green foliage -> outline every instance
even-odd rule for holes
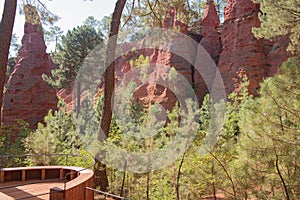
[[[22,143],[23,139],[26,138],[30,131],[29,126],[27,123],[21,120],[16,120],[14,124],[10,125],[1,125],[0,132],[0,156],[1,154],[0,163],[0,167],[9,167],[24,166],[24,157],[21,156],[25,153],[25,149]],[[7,155],[20,155],[20,157],[9,156]],[[6,155],[8,157],[3,157]]]
[[[60,19],[59,17],[48,9],[45,4],[44,4],[39,0],[22,0],[20,4],[24,9],[20,9],[20,14],[23,14],[28,7],[32,7],[34,6],[39,16],[39,21],[44,24],[47,25],[52,25]],[[34,16],[31,17],[33,18],[37,17],[36,15]]]
[[[57,44],[61,41],[61,37],[63,33],[63,32],[60,27],[56,26],[51,26],[50,25],[49,30],[44,30],[44,37],[47,44],[49,44],[53,42],[55,43],[55,50],[56,52]]]
[[[250,99],[244,103],[240,112],[242,117],[240,121],[240,126],[243,133],[240,140],[239,161],[240,166],[238,175],[242,180],[241,188],[244,193],[248,191],[248,196],[263,199],[273,198],[278,199],[285,199],[288,193],[290,199],[295,199],[299,198],[300,184],[299,179],[300,175],[299,165],[300,145],[299,141],[300,108],[299,95],[300,87],[299,74],[300,76],[299,60],[295,58],[291,58],[281,67],[281,74],[266,80],[261,86],[260,97],[256,99]]]
[[[253,30],[256,36],[260,38],[267,38],[272,39],[277,36],[284,35],[289,35],[290,40],[290,44],[288,49],[295,53],[299,53],[300,51],[299,45],[300,37],[300,22],[299,24],[300,16],[300,2],[297,0],[279,0],[275,1],[271,0],[252,0],[255,2],[260,4],[260,8],[262,12],[260,15],[260,19],[262,23],[260,28],[254,28]]]
[[[76,154],[82,145],[78,132],[76,130],[76,124],[72,113],[66,113],[65,105],[61,100],[58,105],[58,110],[53,113],[51,109],[46,117],[45,115],[45,124],[39,123],[37,128],[34,132],[30,133],[24,142],[26,148],[26,152],[30,154],[44,154],[48,155],[55,154]],[[36,157],[28,158],[29,165],[53,165],[58,164],[64,161],[65,157],[49,156]]]
[[[123,127],[119,127],[117,121],[113,119],[110,135],[108,141],[121,148],[131,152],[150,152],[154,149],[162,148],[176,136],[176,131],[179,125],[178,121],[179,117],[179,110],[178,105],[172,110],[174,111],[168,113],[168,117],[170,121],[167,126],[158,131],[157,135],[153,137],[141,139],[135,137],[127,136],[122,129]],[[174,199],[175,195],[174,185],[176,177],[173,176],[176,169],[175,165],[154,173],[149,173],[150,181],[150,191],[149,191],[151,199]],[[125,187],[126,195],[127,196],[133,199],[146,199],[146,192],[147,178],[148,174],[144,174],[126,173],[126,183]],[[148,122],[148,113],[145,107],[137,102],[131,101],[130,105],[131,107],[131,117],[134,117],[134,121],[135,125],[142,125]],[[122,173],[112,169],[109,174],[111,182],[110,185],[110,189],[112,193],[119,194],[120,187],[123,175]],[[129,123],[131,127],[133,125]]]
[[[292,58],[281,67],[281,74],[265,80],[261,87],[260,96],[255,98],[248,93],[248,81],[245,77],[241,91],[237,94],[230,95],[227,105],[225,123],[216,145],[205,154],[200,151],[210,128],[210,120],[213,116],[211,112],[212,106],[210,97],[206,96],[199,112],[199,120],[200,126],[193,145],[187,150],[180,174],[180,198],[185,199],[196,199],[200,197],[221,193],[232,199],[286,199],[288,194],[290,199],[299,199],[299,157],[300,153],[299,134],[300,127],[299,78],[300,73],[299,62],[296,58]],[[147,174],[137,174],[127,173],[125,183],[126,196],[135,199],[145,199],[147,184],[150,189],[150,199],[176,199],[175,189],[180,161],[176,161],[175,163],[163,169]],[[151,140],[146,140],[142,142],[131,137],[123,137],[123,130],[114,122],[109,141],[129,151],[136,151],[143,148],[142,152],[150,151],[158,147],[161,148],[174,139],[176,131],[179,130],[180,113],[177,105],[172,112],[168,113],[169,123]],[[123,177],[123,173],[111,170],[109,174],[111,181],[111,192],[118,194]],[[149,186],[147,180],[149,175]]]
[[[182,189],[181,193],[186,194],[185,199],[194,199],[200,196],[209,196],[220,193],[220,188],[223,194],[224,193],[231,198],[235,198],[236,194],[235,187],[235,183],[233,180],[232,163],[236,158],[236,138],[239,133],[238,122],[239,117],[238,113],[239,103],[238,99],[240,100],[245,97],[239,97],[236,95],[232,95],[231,100],[227,105],[225,121],[224,126],[221,132],[218,136],[218,140],[216,144],[205,151],[200,151],[201,148],[205,147],[206,138],[209,137],[210,131],[212,124],[216,123],[212,118],[217,116],[212,116],[212,109],[218,107],[218,104],[213,105],[209,95],[206,95],[199,112],[199,119],[200,127],[195,139],[193,146],[188,151],[183,169],[182,176],[182,182],[185,183]]]
[[[191,0],[190,3],[191,9],[197,12],[199,17],[201,17],[204,13],[207,0]],[[218,14],[221,20],[222,19],[224,18],[224,8],[226,5],[226,0],[215,0],[214,3]]]
[[[102,20],[101,18],[100,24],[101,30],[103,34],[105,37],[106,39],[109,35],[110,27],[112,17],[110,16],[104,16]]]
[[[98,126],[100,119],[102,111],[103,105],[103,101],[104,95],[102,94],[95,98],[91,95],[90,94],[86,94],[86,98],[82,100],[81,105],[80,113],[76,118],[77,129],[81,138],[83,142],[83,148],[86,149],[96,138],[96,137],[98,130]]]
[[[141,38],[146,35],[144,32],[143,27],[162,27],[165,20],[170,18],[170,12],[172,8],[176,13],[176,20],[188,25],[197,31],[200,29],[195,29],[197,22],[202,16],[204,12],[206,4],[206,0],[168,0],[149,0],[137,1],[131,0],[133,1],[127,1],[127,5],[124,14],[123,20],[126,25],[125,28],[129,30],[129,34],[134,26],[134,28],[140,27],[141,29],[133,35],[132,34],[131,40],[135,40]],[[221,20],[224,18],[224,8],[226,4],[226,0],[216,0],[215,3],[216,8]]]
[[[170,17],[170,11],[173,7],[176,11],[177,19],[181,21],[186,24],[188,24],[193,20],[191,19],[197,18],[197,13],[191,9],[190,5],[184,0],[178,0],[174,1],[169,0],[167,1],[157,0],[159,1],[153,0],[145,0],[136,2],[133,5],[133,1],[127,1],[127,9],[124,15],[125,15],[124,19],[129,27],[141,27],[145,26],[152,27],[162,27],[163,21]]]
[[[57,52],[53,53],[53,60],[60,65],[59,69],[52,70],[52,77],[47,77],[45,74],[43,77],[50,85],[60,89],[61,88],[66,88],[71,87],[75,80],[76,76],[86,57],[93,49],[103,41],[102,34],[96,31],[95,28],[87,25],[83,25],[75,28],[74,27],[72,31],[68,31],[66,35],[61,37],[61,44],[58,44],[57,48]]]
[[[150,57],[148,56],[146,57],[142,55],[140,55],[138,59],[134,60],[130,60],[130,65],[132,68],[136,67],[140,68],[138,67],[142,67],[146,65],[148,66],[150,62]]]
[[[96,19],[92,16],[90,16],[82,23],[85,25],[90,26],[88,27],[92,27],[100,34],[98,35],[102,35],[102,37],[107,38],[108,36],[110,25],[111,17],[109,16],[104,16],[100,21]]]
[[[175,195],[174,184],[176,180],[176,176],[174,176],[176,168],[174,167],[176,166],[169,166],[171,167],[167,170],[163,170],[150,174],[151,182],[150,189],[151,187],[150,196],[153,199],[158,199],[171,200],[175,199]]]

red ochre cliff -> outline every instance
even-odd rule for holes
[[[229,94],[240,89],[240,82],[245,74],[250,82],[249,89],[250,93],[256,95],[260,84],[264,78],[272,76],[277,73],[281,63],[289,57],[286,51],[288,41],[286,37],[279,37],[272,41],[261,39],[257,39],[252,32],[252,28],[261,26],[258,16],[259,11],[259,5],[254,3],[250,0],[228,0],[225,12],[224,23],[220,27],[220,21],[213,1],[208,0],[202,20],[199,21],[201,29],[197,34],[201,36],[199,43],[207,52],[216,64],[221,74],[225,86],[226,94]],[[151,63],[163,65],[163,68],[173,67],[187,79],[194,87],[196,95],[200,103],[208,92],[207,86],[203,78],[198,71],[194,69],[192,64],[183,59],[180,54],[176,55],[170,52],[171,47],[181,49],[183,53],[186,46],[190,48],[190,56],[196,60],[203,59],[196,57],[201,55],[201,47],[197,49],[187,44],[183,44],[176,39],[163,47],[165,51],[159,50],[154,50],[150,54],[148,50],[146,55],[150,56]],[[163,105],[168,109],[172,107],[177,100],[173,93],[164,87],[155,83],[145,85],[137,90],[134,94],[135,97],[144,101],[157,101]],[[164,22],[165,28],[170,28],[178,26],[179,22],[174,19],[176,15],[171,9],[171,17]],[[119,68],[126,66],[126,70],[122,73],[129,71],[130,67],[126,61],[137,58],[138,54],[134,56],[128,56],[119,63]],[[208,79],[213,80],[215,76],[215,69],[205,69],[204,74]],[[181,32],[192,37],[191,33],[188,33],[185,28],[180,28]],[[139,55],[145,55],[145,52],[139,51]],[[166,71],[161,69],[159,73]]]
[[[22,45],[18,53],[16,64],[7,84],[4,96],[3,117],[3,124],[10,124],[14,123],[16,119],[22,119],[29,123],[31,128],[35,128],[38,122],[43,122],[45,116],[48,112],[51,109],[55,110],[57,105],[58,100],[55,90],[47,85],[41,76],[44,74],[50,75],[50,69],[53,63],[50,57],[46,52],[46,46],[44,40],[41,23],[33,24],[25,22],[24,35],[22,41]]]
[[[182,43],[177,39],[172,40],[167,44],[163,44],[163,48],[143,49],[143,45],[145,41],[137,44],[123,44],[122,48],[128,49],[128,53],[117,60],[116,70],[116,74],[119,80],[126,77],[128,83],[132,78],[130,74],[130,60],[138,59],[140,55],[149,56],[151,65],[161,67],[156,67],[149,75],[150,79],[149,82],[137,88],[133,95],[137,99],[150,104],[157,102],[167,109],[171,109],[175,104],[178,99],[171,90],[157,83],[159,78],[158,74],[162,77],[168,73],[168,68],[174,67],[193,87],[200,104],[208,91],[208,87],[202,76],[203,74],[207,80],[212,80],[207,84],[212,84],[216,71],[205,66],[202,75],[194,68],[195,63],[188,63],[182,56],[182,54],[188,55],[192,60],[198,60],[203,66],[202,55],[203,57],[202,47],[206,50],[216,64],[221,74],[227,95],[240,89],[240,82],[245,74],[250,82],[249,89],[250,93],[256,95],[260,84],[264,78],[271,76],[277,73],[281,63],[289,57],[286,48],[289,40],[285,37],[279,37],[272,41],[261,39],[257,39],[252,32],[252,28],[261,26],[258,16],[259,11],[259,5],[254,3],[250,0],[228,0],[224,15],[224,22],[220,27],[220,21],[213,1],[208,0],[204,14],[202,18],[199,22],[201,29],[196,33],[189,32],[187,26],[177,20],[175,11],[171,8],[170,13],[170,17],[163,22],[163,29],[173,28],[194,39],[202,46],[199,49],[191,44]],[[71,93],[64,90],[58,94],[68,103],[69,108],[74,107],[72,103]],[[177,54],[171,52],[172,49],[179,49]],[[132,47],[137,47],[137,51],[131,52]]]
[[[225,12],[224,22],[221,33],[222,50],[219,61],[218,67],[221,73],[225,86],[227,94],[239,90],[239,84],[243,75],[246,75],[250,82],[249,89],[250,93],[255,95],[260,84],[264,78],[271,76],[278,72],[278,70],[282,62],[286,60],[288,56],[286,49],[289,40],[285,37],[280,37],[273,41],[262,39],[256,39],[251,28],[260,26],[260,22],[258,17],[259,9],[259,5],[254,3],[250,0],[228,0]]]
[[[245,74],[250,81],[249,88],[250,93],[256,95],[260,83],[267,77],[274,76],[278,71],[281,64],[287,59],[289,55],[286,50],[289,40],[284,36],[276,38],[272,41],[264,39],[257,39],[252,32],[252,28],[261,26],[258,16],[260,12],[259,5],[254,3],[250,0],[228,0],[224,15],[224,23],[220,25],[220,21],[213,1],[208,0],[204,14],[202,18],[198,23],[201,28],[196,32],[190,32],[188,28],[182,23],[176,19],[176,13],[172,8],[170,11],[170,17],[163,22],[163,29],[174,28],[184,34],[189,36],[198,42],[207,52],[215,63],[221,74],[227,95],[240,89],[240,82]],[[141,55],[150,57],[150,63],[163,66],[161,68],[157,68],[151,73],[162,75],[168,72],[167,68],[174,67],[194,87],[196,95],[200,104],[208,91],[208,87],[199,72],[194,68],[193,63],[189,63],[178,54],[171,53],[169,49],[174,48],[182,49],[182,52],[188,51],[193,60],[201,59],[201,48],[182,43],[175,39],[168,44],[164,44],[163,51],[161,48],[155,49],[144,49],[131,52],[132,47],[137,46],[142,47],[144,42],[137,45],[124,44],[123,48],[127,48],[129,52],[117,61],[116,72],[119,81],[124,75],[130,81],[130,66],[129,61],[136,59]],[[156,83],[155,76],[148,75],[153,77],[150,82],[138,88],[133,95],[134,97],[150,104],[157,101],[167,109],[171,109],[177,100],[173,92],[161,85]],[[215,78],[215,69],[207,69],[204,70],[207,79],[212,80]],[[72,100],[70,92],[63,91],[58,94],[63,97],[70,105]]]

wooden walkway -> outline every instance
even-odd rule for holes
[[[59,187],[63,187],[63,181],[58,180],[48,181],[50,180],[44,181],[38,180],[34,181],[30,180],[32,181],[15,181],[11,182],[3,183],[0,184],[0,200],[22,200],[20,199],[29,200],[49,200],[49,196],[50,188]]]

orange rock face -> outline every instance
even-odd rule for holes
[[[208,92],[208,88],[207,84],[202,76],[206,76],[206,80],[214,80],[215,76],[215,70],[204,65],[208,65],[207,60],[203,59],[204,54],[202,46],[218,66],[222,76],[227,94],[240,89],[239,84],[244,74],[250,79],[249,89],[251,94],[256,94],[259,85],[265,77],[271,76],[275,74],[281,64],[288,56],[285,50],[287,43],[286,37],[280,37],[274,41],[262,40],[257,39],[252,32],[252,28],[261,26],[258,16],[259,10],[259,5],[254,3],[250,0],[237,1],[235,0],[228,0],[228,4],[225,10],[225,21],[220,32],[218,30],[220,21],[213,1],[207,1],[205,12],[200,23],[201,29],[199,34],[201,37],[198,48],[192,45],[180,43],[180,40],[175,40],[164,46],[165,51],[159,50],[147,51],[147,54],[143,51],[137,52],[136,58],[140,55],[145,55],[150,56],[151,63],[162,66],[153,73],[161,75],[166,72],[164,68],[174,67],[194,88],[200,104],[204,97]],[[158,102],[165,106],[166,109],[171,109],[174,105],[176,101],[176,97],[172,92],[160,85],[156,84],[154,79],[152,84],[147,84],[139,88],[134,94],[135,97],[144,101]],[[193,63],[188,63],[181,55],[186,54],[196,62],[200,62],[203,68],[202,75],[193,67]],[[124,74],[131,69],[126,60],[135,59],[129,56],[119,63],[119,68],[127,70],[116,70]],[[164,21],[164,28],[173,27],[176,21],[175,14],[170,13],[171,18]],[[179,54],[170,53],[172,48],[179,49]],[[185,30],[183,33],[188,35]]]
[[[261,26],[258,16],[259,10],[259,5],[254,3],[250,0],[245,0],[241,1],[235,0],[228,0],[225,10],[225,14],[224,23],[221,36],[222,46],[222,51],[218,66],[223,78],[227,94],[239,90],[239,85],[242,75],[246,75],[250,81],[249,90],[251,94],[256,94],[260,84],[263,80],[266,77],[274,75],[278,70],[282,62],[287,59],[288,55],[286,51],[287,43],[288,42],[284,36],[272,42],[262,39],[257,39],[252,32],[252,28]]]
[[[169,68],[174,67],[178,73],[182,75],[193,88],[200,104],[207,93],[216,76],[216,69],[213,69],[213,61],[217,65],[223,80],[227,94],[240,90],[240,83],[243,75],[246,75],[250,81],[249,89],[251,94],[256,94],[260,84],[264,78],[271,76],[277,73],[280,66],[289,56],[286,50],[288,43],[288,37],[279,37],[272,41],[264,39],[257,39],[252,32],[252,28],[261,26],[258,16],[259,11],[259,5],[254,3],[250,0],[227,0],[227,4],[224,15],[224,23],[220,29],[220,21],[214,4],[211,0],[207,2],[205,11],[200,24],[201,29],[196,33],[189,32],[186,25],[177,20],[175,11],[171,8],[170,13],[170,17],[163,21],[163,29],[174,28],[184,34],[189,36],[200,44],[188,44],[177,38],[159,48],[142,48],[147,38],[139,43],[130,43],[121,45],[122,52],[128,52],[116,61],[116,70],[117,82],[124,78],[126,85],[132,80],[140,84],[139,80],[134,75],[131,71],[130,60],[138,59],[140,55],[149,56],[152,68],[147,75],[149,79],[144,85],[140,85],[132,95],[137,99],[150,104],[157,102],[167,109],[172,109],[178,99],[172,90],[156,82],[162,77],[167,76]],[[59,94],[72,108],[71,97],[71,92],[63,92]],[[201,75],[195,68],[197,63],[201,65],[202,69]],[[184,57],[196,62],[190,63],[182,57]],[[131,51],[134,46],[137,51]],[[212,60],[206,58],[211,55]],[[176,49],[177,55],[173,50]]]
[[[197,60],[201,62],[203,58],[202,46],[206,50],[216,64],[218,63],[222,48],[220,33],[218,32],[218,28],[220,24],[219,16],[218,15],[213,1],[207,1],[206,8],[204,14],[202,17],[200,35],[201,35],[200,46],[202,47],[198,47]],[[201,76],[198,71],[194,70],[193,78],[195,91],[200,104],[204,97],[208,92],[208,88],[202,76],[206,76],[207,79],[212,80],[215,78],[215,69],[213,69],[211,65],[210,68],[205,68],[205,63],[203,63],[202,66],[203,71]]]
[[[43,36],[42,28],[40,24],[33,25],[26,22],[22,43],[14,70],[9,79],[7,85],[7,89],[4,95],[3,118],[3,124],[10,124],[14,123],[16,119],[22,119],[29,123],[31,128],[35,128],[38,122],[43,122],[44,117],[48,112],[51,109],[55,110],[57,105],[58,100],[54,89],[48,86],[42,78],[42,74],[50,75],[50,68],[53,63],[50,57],[46,52],[46,47]]]
[[[208,1],[206,7],[203,17],[202,17],[200,34],[202,37],[200,44],[211,56],[213,60],[217,63],[219,59],[219,57],[221,53],[222,48],[220,39],[220,35],[217,30],[220,24],[219,16],[218,15],[214,4],[213,1]]]

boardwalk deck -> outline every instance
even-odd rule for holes
[[[26,182],[17,181],[9,182],[0,184],[0,199],[3,200],[22,200],[20,199],[29,200],[48,200],[49,196],[50,188],[59,187],[63,187],[63,181],[56,180],[50,181],[44,181],[44,182],[40,180],[34,181],[30,180],[32,181],[24,181]]]

